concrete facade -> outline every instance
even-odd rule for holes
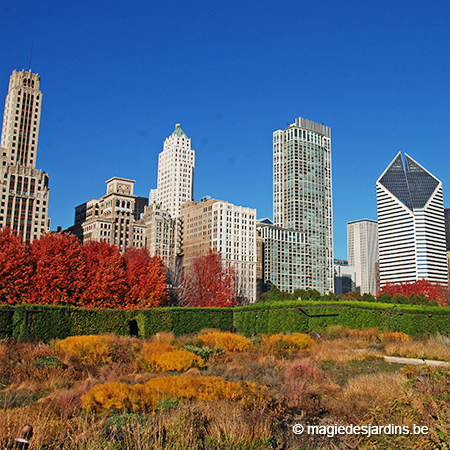
[[[263,255],[262,260],[263,278],[265,289],[270,289],[271,285],[276,285],[282,291],[292,293],[297,289],[303,289],[306,283],[306,279],[311,276],[312,271],[310,254],[309,254],[306,234],[302,232],[281,228],[269,223],[267,218],[257,222],[257,235],[263,240]]]
[[[225,265],[234,267],[236,278],[236,293],[238,297],[256,301],[256,210],[231,204],[225,201],[205,198],[203,202],[188,201],[182,205],[180,217],[182,238],[181,239],[182,245],[183,265],[187,266],[196,256],[204,255],[212,251],[220,252]]]
[[[10,78],[8,93],[6,99],[3,120],[0,154],[0,178],[2,187],[0,209],[0,227],[10,227],[22,237],[25,242],[30,243],[50,231],[50,220],[48,216],[49,194],[49,176],[44,172],[35,168],[42,101],[42,93],[40,89],[40,76],[23,70],[19,72],[14,70]]]
[[[195,160],[195,151],[191,149],[191,141],[183,131],[180,126],[180,124],[176,124],[175,130],[164,142],[163,152],[159,153],[158,170],[157,189],[150,192],[151,202],[161,203],[163,209],[168,211],[172,218],[180,217],[181,205],[185,202],[193,199],[193,187]]]
[[[355,275],[356,290],[362,294],[369,293],[376,296],[379,290],[377,275],[378,249],[378,224],[375,220],[365,219],[349,222],[347,225],[348,265],[354,267]]]
[[[107,194],[99,199],[92,199],[80,205],[75,208],[75,225],[68,229],[79,237],[83,242],[96,241],[103,241],[117,246],[121,252],[128,247],[145,247],[145,224],[141,222],[137,223],[144,213],[144,209],[148,202],[146,198],[135,196],[133,193],[135,181],[117,177],[107,180]]]

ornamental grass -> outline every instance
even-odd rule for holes
[[[125,410],[139,412],[150,412],[156,410],[160,401],[169,399],[180,400],[189,400],[194,399],[206,401],[219,401],[226,400],[245,405],[265,405],[269,403],[271,397],[268,388],[257,383],[241,382],[229,382],[220,377],[194,377],[185,375],[179,376],[169,376],[156,377],[143,384],[136,384],[132,385],[115,381],[97,385],[81,398],[84,410],[95,412],[116,411]]]

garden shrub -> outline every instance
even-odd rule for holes
[[[301,333],[295,333],[288,335],[280,334],[276,334],[268,336],[263,336],[262,339],[263,346],[269,351],[282,351],[291,352],[306,349],[311,347],[315,345],[315,341],[308,335]]]
[[[70,356],[75,356],[85,363],[91,365],[104,364],[108,362],[112,359],[112,353],[110,345],[114,340],[114,336],[98,335],[90,335],[88,336],[73,336],[57,342],[55,345],[56,350]]]
[[[262,406],[267,405],[270,400],[270,392],[266,386],[243,381],[237,382],[225,381],[222,377],[207,376],[209,377],[175,376],[156,377],[143,384],[130,385],[116,381],[98,385],[93,388],[86,394],[81,397],[84,410],[99,412],[125,409],[136,412],[150,412],[155,410],[161,399],[195,399],[209,401],[227,400],[246,405],[257,405]]]
[[[151,342],[143,346],[140,362],[146,369],[156,372],[165,371],[174,371],[183,372],[192,367],[203,367],[204,363],[202,358],[191,352],[184,350],[179,350],[166,343],[159,343]]]
[[[251,345],[249,341],[245,337],[228,332],[204,332],[199,334],[198,339],[205,344],[211,347],[218,347],[222,349],[227,352],[241,352],[249,349]]]

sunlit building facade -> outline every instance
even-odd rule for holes
[[[49,195],[49,176],[44,172],[35,168],[42,101],[42,93],[40,89],[40,76],[29,71],[13,71],[10,80],[8,93],[6,98],[2,130],[0,154],[0,182],[1,186],[0,221],[0,227],[10,227],[28,243],[40,238],[41,235],[50,231],[50,221],[48,217]]]
[[[446,284],[448,277],[446,254],[445,226],[442,183],[434,176],[405,153],[405,164],[400,153],[398,154],[377,181],[378,234],[379,238],[379,274],[381,287],[387,283],[408,282],[424,279],[433,282]]]
[[[332,190],[331,143],[331,129],[324,125],[302,118],[298,118],[284,130],[278,130],[273,133],[273,158],[274,176],[273,185],[274,225],[280,228],[291,230],[304,234],[305,244],[309,257],[309,266],[306,272],[296,275],[304,280],[303,289],[316,289],[322,293],[333,292],[334,277],[333,268]]]

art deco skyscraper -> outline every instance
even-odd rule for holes
[[[40,77],[30,71],[23,71],[19,72],[14,71],[10,79],[3,120],[0,154],[0,174],[2,189],[2,195],[0,207],[0,227],[10,227],[23,237],[24,241],[29,243],[38,238],[44,233],[50,231],[50,220],[48,216],[49,178],[46,173],[35,169],[42,99],[42,94],[40,90]]]
[[[368,219],[354,221],[347,223],[348,264],[355,269],[355,280],[356,288],[361,294],[368,293],[374,295],[378,293],[377,273],[378,251],[378,225],[376,221]]]
[[[412,282],[417,280],[426,279],[432,282],[447,283],[447,271],[445,229],[442,183],[434,176],[405,153],[405,166],[400,152],[398,154],[377,181],[377,200],[378,216],[380,285],[384,286],[387,282]]]
[[[195,151],[191,149],[191,141],[177,123],[174,132],[165,140],[163,151],[159,154],[158,169],[157,189],[150,192],[150,204],[154,201],[161,204],[162,209],[168,210],[172,218],[180,217],[181,205],[185,202],[193,199],[193,184],[195,160]]]
[[[322,293],[333,292],[333,250],[332,227],[332,182],[331,159],[331,131],[329,127],[303,118],[297,118],[295,122],[284,130],[277,130],[273,134],[274,196],[274,225],[280,227],[305,233],[306,249],[304,273],[298,275],[305,280],[304,289],[316,289]]]

